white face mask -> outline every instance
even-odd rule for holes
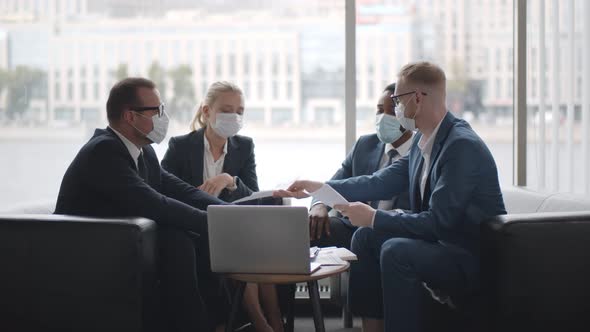
[[[388,144],[392,143],[399,139],[404,133],[400,130],[400,124],[395,116],[389,114],[381,113],[376,116],[376,133],[381,142]]]
[[[239,114],[235,113],[217,113],[216,117],[214,122],[210,124],[213,130],[220,136],[224,138],[228,138],[232,136],[236,135],[243,126],[243,116]]]
[[[134,126],[133,127],[140,132],[145,135],[145,137],[152,141],[152,142],[157,144],[161,143],[164,139],[167,133],[169,122],[169,118],[165,110],[160,118],[155,114],[151,119],[153,124],[153,128],[150,132],[146,134],[141,131]],[[151,118],[137,112],[135,113],[145,118]]]
[[[402,102],[398,102],[400,103],[395,107],[395,111],[396,117],[402,126],[406,129],[411,131],[416,130],[415,119],[414,120],[415,116],[414,114],[414,118],[407,118],[405,115],[406,108],[404,104]]]

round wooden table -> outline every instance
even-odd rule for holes
[[[298,274],[227,274],[226,277],[236,281],[238,285],[233,296],[231,312],[226,327],[226,332],[231,332],[242,300],[245,287],[247,283],[278,284],[286,284],[307,283],[309,295],[312,306],[314,323],[316,331],[321,332],[325,331],[324,323],[320,305],[320,300],[318,284],[318,280],[338,275],[348,270],[351,265],[347,262],[343,265],[338,265],[322,266],[313,273],[309,275]],[[287,316],[287,322],[286,331],[291,332],[294,327],[293,305],[291,305]],[[294,293],[293,297],[290,301],[294,301]]]

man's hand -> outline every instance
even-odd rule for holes
[[[354,226],[363,227],[373,227],[373,221],[376,210],[370,206],[361,202],[352,202],[354,203],[347,204],[335,205],[334,208],[339,211],[345,216],[348,217],[351,222]]]
[[[198,189],[204,191],[213,196],[218,196],[224,188],[229,187],[233,185],[234,178],[227,173],[223,173],[219,175],[211,178],[204,182]]]
[[[323,183],[314,181],[304,180],[297,180],[290,185],[286,190],[277,190],[273,192],[273,196],[278,197],[292,197],[300,199],[301,198],[305,198],[311,196],[307,193],[315,192],[322,187]]]
[[[321,203],[319,203],[311,207],[309,214],[310,230],[310,239],[313,240],[320,239],[323,234],[330,237],[330,223],[328,215],[328,211],[325,205]]]

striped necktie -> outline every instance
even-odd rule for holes
[[[399,155],[398,151],[396,149],[392,149],[387,152],[388,156],[388,163],[385,165],[388,166],[392,164],[394,160],[393,159],[398,155]]]

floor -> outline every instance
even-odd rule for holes
[[[360,329],[361,324],[360,319],[356,318],[353,323],[353,328],[347,329],[343,327],[343,322],[341,317],[332,316],[330,317],[325,317],[324,322],[326,331],[336,332],[334,331],[343,332],[361,332],[361,327]],[[297,316],[295,319],[295,332],[315,332],[314,324],[313,320],[311,316]]]

